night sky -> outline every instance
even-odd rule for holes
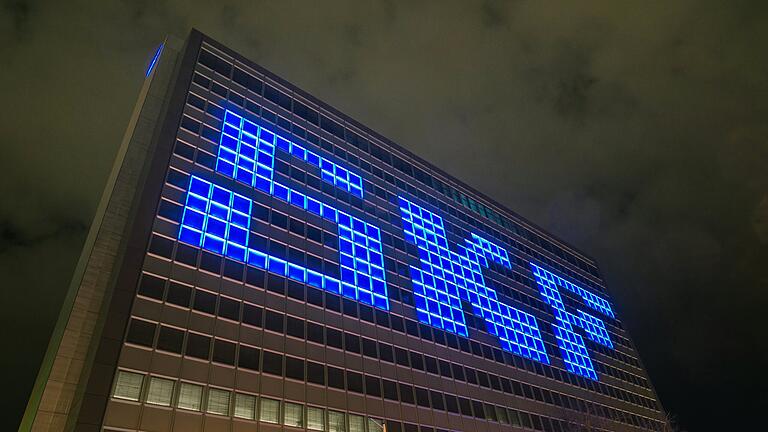
[[[1,1],[0,6],[0,293],[4,385],[2,430],[16,429],[117,149],[128,122],[152,52],[167,33],[184,37],[195,27],[404,146],[596,258],[664,404],[690,432],[754,430],[768,406],[766,311],[768,304],[768,6],[762,1],[593,2],[589,1],[433,1],[268,2],[136,1]]]

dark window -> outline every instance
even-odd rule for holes
[[[281,277],[275,275],[271,275],[268,279],[266,290],[280,294],[285,294],[285,279]]]
[[[265,329],[273,331],[279,333],[284,333],[284,315],[268,310],[266,311],[265,325]]]
[[[165,284],[165,280],[155,276],[147,274],[142,274],[141,280],[138,291],[141,295],[161,300],[163,296],[164,292]]]
[[[472,405],[474,412],[475,417],[483,419],[485,418],[482,402],[476,401],[477,400],[472,400]]]
[[[437,359],[433,357],[426,355],[424,356],[426,371],[434,374],[438,374],[439,372],[438,373]]]
[[[383,388],[383,392],[384,398],[391,400],[398,401],[397,388],[397,383],[386,379],[382,379]]]
[[[395,347],[395,349],[397,364],[407,367],[409,366],[408,353],[409,352],[399,347]]]
[[[221,317],[237,321],[239,321],[240,315],[240,307],[241,303],[236,300],[224,297],[220,297],[218,313]]]
[[[305,301],[305,285],[296,282],[291,280],[287,280],[287,296],[301,301]]]
[[[323,326],[309,322],[307,322],[307,339],[310,341],[321,344],[325,344],[324,337],[324,330]]]
[[[401,400],[404,403],[414,404],[413,387],[409,385],[403,383],[399,383],[399,387]]]
[[[164,326],[161,326],[158,337],[157,346],[158,350],[163,350],[180,354],[182,350],[184,336],[184,332],[180,330]]]
[[[470,400],[462,397],[459,397],[459,404],[460,410],[462,415],[468,416],[472,416],[472,410]]]
[[[370,396],[381,397],[380,379],[372,376],[366,375],[365,378],[365,388],[366,394]]]
[[[393,349],[391,345],[385,344],[380,342],[378,343],[379,349],[380,359],[388,362],[393,363],[394,361],[393,353]]]
[[[488,378],[488,376],[485,372],[479,371],[478,371],[478,380],[480,385],[489,389],[490,385]]]
[[[307,302],[316,306],[323,307],[323,293],[319,290],[311,287],[307,287]]]
[[[328,309],[337,312],[341,312],[340,299],[338,296],[326,293],[325,298],[325,302],[327,310]]]
[[[286,377],[302,381],[304,381],[304,361],[305,360],[286,356]]]
[[[163,200],[160,203],[158,211],[158,215],[170,220],[177,222],[179,222],[181,216],[182,208],[180,205]]]
[[[445,410],[442,393],[441,393],[434,391],[430,391],[430,397],[431,403],[433,408],[439,410]]]
[[[323,385],[325,385],[325,372],[324,365],[307,360],[307,382]]]
[[[244,265],[241,263],[227,259],[224,259],[224,270],[223,274],[227,277],[238,281],[242,281],[243,277]]]
[[[440,374],[445,377],[452,378],[451,367],[450,363],[441,359],[439,361]]]
[[[476,373],[474,369],[467,367],[465,367],[466,379],[467,382],[471,384],[478,384]]]
[[[189,306],[192,290],[192,288],[190,287],[173,282],[170,282],[168,292],[166,300],[169,303],[189,308]]]
[[[305,321],[291,316],[287,316],[287,334],[291,336],[303,339],[305,338],[304,333],[304,323]]]
[[[177,261],[194,267],[197,266],[197,258],[199,251],[199,249],[180,243],[179,243],[177,247],[175,258]]]
[[[344,370],[330,366],[327,367],[328,381],[328,386],[343,390],[345,388],[344,381]]]
[[[174,241],[160,236],[153,235],[150,242],[149,251],[151,253],[168,258],[171,258],[172,254],[173,246]]]
[[[405,321],[407,333],[412,336],[416,337],[420,337],[419,336],[418,324],[415,321],[407,319]]]
[[[344,333],[345,341],[345,350],[356,353],[360,353],[360,341],[358,336],[348,333]]]
[[[392,329],[402,333],[404,333],[404,328],[403,319],[400,317],[392,314],[390,318]]]
[[[465,381],[466,379],[464,373],[463,368],[460,364],[452,363],[453,375],[455,379],[461,381]]]
[[[445,396],[444,394],[445,399],[446,409],[449,411],[453,413],[459,413],[459,409],[458,402],[456,396],[446,394]]]
[[[221,270],[221,263],[222,259],[221,257],[207,252],[203,252],[201,256],[200,265],[200,269],[208,271],[216,274],[220,274]]]
[[[208,359],[210,348],[210,342],[211,338],[203,335],[193,333],[189,333],[187,338],[186,355],[202,359]]]
[[[430,406],[429,398],[429,394],[427,390],[423,388],[415,387],[415,392],[417,404],[424,407],[429,408]]]
[[[240,350],[238,360],[238,364],[240,367],[252,370],[259,370],[260,350],[256,348],[240,345]]]
[[[218,339],[214,339],[214,347],[213,354],[212,358],[214,362],[224,363],[225,364],[234,365],[235,361],[235,353],[236,345],[233,343]]]
[[[258,327],[262,327],[263,308],[246,303],[245,302],[243,310],[243,323],[251,325]]]
[[[217,295],[210,293],[197,289],[195,291],[193,309],[210,314],[215,314]]]
[[[423,370],[424,370],[424,364],[422,355],[419,353],[411,351],[410,353],[410,357],[411,365],[414,369]]]
[[[281,376],[283,375],[283,357],[282,355],[266,351],[264,351],[263,356],[263,364],[262,368],[263,372]]]
[[[362,342],[363,354],[368,357],[376,358],[378,357],[377,352],[377,346],[376,341],[363,337]]]
[[[157,325],[147,321],[132,319],[129,326],[127,337],[127,342],[150,347],[153,345],[154,335]]]
[[[342,342],[342,335],[340,331],[330,328],[326,328],[326,342],[328,346],[334,347],[339,349],[343,349]]]
[[[360,318],[365,321],[372,323],[374,322],[374,317],[373,308],[363,304],[360,304],[359,307]]]

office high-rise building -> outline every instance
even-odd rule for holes
[[[184,431],[307,430],[337,432],[498,431],[661,430],[665,416],[634,347],[593,260],[432,165],[199,32],[193,31],[185,44],[167,40],[155,54],[24,417],[23,430]]]

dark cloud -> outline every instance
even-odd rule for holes
[[[768,16],[764,2],[677,2],[671,3],[491,1],[467,2],[192,2],[167,0],[131,2],[5,2],[0,9],[0,73],[2,157],[0,161],[0,267],[4,279],[3,304],[15,305],[3,321],[7,341],[20,347],[4,359],[15,371],[15,396],[27,393],[65,290],[141,82],[146,61],[165,33],[184,36],[193,25],[485,192],[597,258],[666,406],[694,431],[744,430],[759,419],[759,407],[766,405],[766,380],[760,368],[768,363],[762,318],[768,299],[768,62],[762,41],[768,40]],[[5,405],[23,409],[22,396]]]

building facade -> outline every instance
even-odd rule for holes
[[[606,430],[611,431],[661,430],[664,426],[663,410],[593,260],[432,165],[195,30],[185,43],[167,40],[151,59],[144,85],[22,423],[22,430],[184,431],[306,430],[335,432],[546,431]]]

